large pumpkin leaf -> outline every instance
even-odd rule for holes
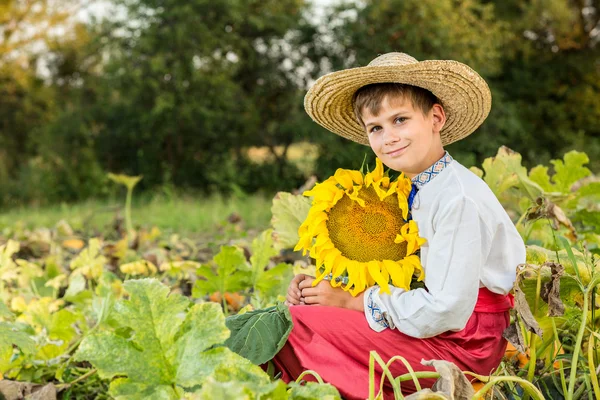
[[[314,400],[318,399],[323,400],[335,400],[342,399],[337,389],[333,386],[329,384],[321,384],[314,382],[307,382],[303,385],[293,382],[289,384],[290,389],[289,396],[289,400]]]
[[[224,343],[233,351],[256,364],[262,364],[273,358],[285,344],[293,326],[291,315],[287,307],[281,303],[277,304],[279,305],[260,310],[256,310],[226,318],[226,324],[231,332],[231,337]]]
[[[558,191],[565,193],[569,192],[572,185],[578,180],[590,175],[591,171],[582,165],[589,163],[589,157],[584,153],[573,150],[564,155],[564,161],[560,160],[551,160],[552,163],[556,172],[552,178]]]
[[[23,352],[29,354],[35,352],[35,342],[32,337],[34,334],[33,330],[27,324],[18,323],[0,322],[0,349],[11,347],[14,345],[18,346]]]
[[[226,382],[219,381],[213,378],[209,378],[203,385],[201,389],[188,397],[191,400],[206,400],[223,399],[250,400],[259,398],[262,400],[288,400],[287,388],[285,384],[282,380],[278,380],[266,383],[253,381],[255,382],[228,381]]]
[[[14,315],[9,309],[3,301],[0,301],[0,317],[8,319],[14,317]]]
[[[130,299],[116,302],[113,316],[122,327],[130,328],[133,333],[129,339],[110,332],[100,332],[84,338],[75,356],[76,360],[91,362],[103,378],[121,377],[110,384],[110,395],[120,399],[138,399],[142,398],[169,399],[180,398],[185,389],[200,386],[209,375],[225,381],[228,377],[243,374],[249,379],[268,381],[268,376],[259,368],[223,347],[212,348],[224,341],[229,335],[222,312],[217,304],[207,303],[194,305],[182,295],[168,295],[169,288],[152,279],[125,281],[124,288],[130,295]]]
[[[278,250],[293,248],[297,243],[299,239],[298,233],[298,229],[307,217],[311,204],[311,200],[301,195],[295,195],[285,192],[278,192],[273,201],[271,210],[273,215],[271,222],[273,229],[274,247]]]

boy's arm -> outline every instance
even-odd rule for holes
[[[429,240],[429,246],[425,271],[425,282],[427,289],[418,289],[407,292],[402,289],[391,287],[391,294],[382,294],[376,286],[365,291],[364,302],[365,314],[370,325],[375,330],[380,331],[387,327],[396,328],[408,335],[421,338],[430,337],[449,330],[460,330],[465,326],[474,309],[479,290],[481,269],[484,264],[492,242],[492,235],[479,213],[477,205],[468,197],[460,197],[452,200],[437,212],[435,226],[435,232]]]

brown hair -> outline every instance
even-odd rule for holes
[[[362,120],[362,111],[366,108],[371,114],[376,115],[380,112],[381,104],[386,96],[397,98],[409,99],[412,103],[413,108],[421,110],[426,116],[432,108],[434,104],[442,104],[440,100],[428,90],[415,86],[400,83],[388,82],[386,83],[380,83],[370,84],[362,87],[355,92],[353,96],[353,103],[354,113],[359,123],[364,127]]]

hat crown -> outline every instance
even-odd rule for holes
[[[367,66],[395,66],[415,64],[419,62],[413,57],[405,53],[397,52],[392,52],[381,55],[371,61]]]

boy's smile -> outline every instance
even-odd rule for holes
[[[381,161],[388,167],[394,170],[404,172],[407,177],[412,178],[432,165],[444,155],[444,151],[439,132],[443,126],[446,118],[443,108],[437,103],[426,116],[420,109],[415,110],[410,100],[402,98],[391,98],[387,95],[381,103],[378,115],[371,114],[368,109],[362,109],[362,118],[367,134],[370,146]]]

